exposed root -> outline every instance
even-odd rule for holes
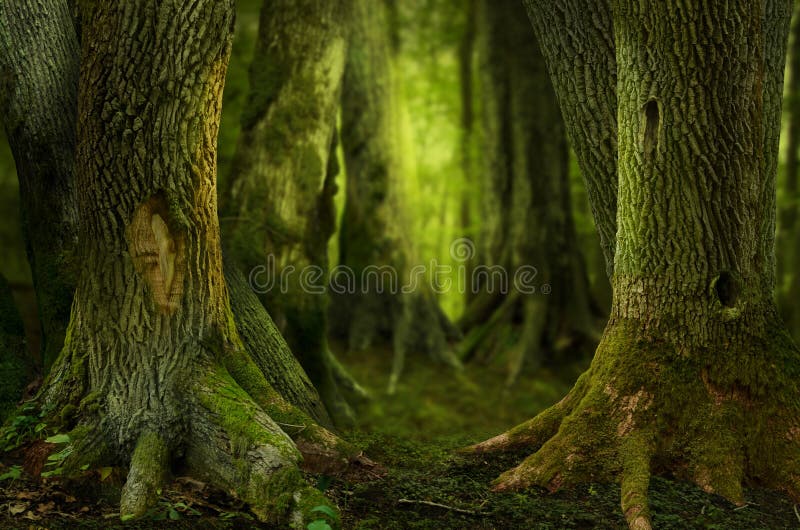
[[[157,503],[160,488],[164,483],[169,457],[169,451],[162,437],[156,433],[146,432],[141,435],[137,443],[131,460],[126,482],[122,490],[120,506],[120,514],[123,519],[131,517],[139,517],[143,515]]]
[[[464,454],[485,454],[511,452],[523,449],[531,449],[536,450],[557,432],[563,420],[576,406],[585,395],[590,375],[588,371],[581,375],[573,389],[558,403],[542,412],[532,419],[519,425],[508,431],[485,441],[460,450]]]
[[[782,490],[800,500],[800,427],[797,422],[800,405],[798,350],[789,342],[768,334],[773,342],[744,346],[741,352],[731,351],[731,346],[692,357],[679,342],[674,345],[665,340],[642,340],[641,329],[619,324],[608,328],[591,367],[562,401],[527,422],[503,434],[461,451],[468,454],[484,454],[526,449],[534,452],[516,467],[502,474],[494,483],[494,491],[517,490],[537,485],[552,490],[585,482],[620,481],[621,505],[630,529],[645,530],[652,528],[647,493],[651,472],[669,472],[740,505],[744,504],[743,485],[750,482]]]
[[[350,473],[360,473],[363,468],[374,466],[356,448],[316,422],[303,411],[288,402],[273,389],[259,369],[242,350],[231,348],[226,353],[224,360],[226,367],[233,378],[266,414],[271,418],[293,439],[303,456],[303,469],[310,472],[334,475],[346,475]]]
[[[193,406],[191,431],[185,451],[185,462],[191,474],[234,493],[247,503],[260,520],[271,522],[290,521],[293,527],[300,527],[313,517],[310,511],[315,505],[328,504],[321,492],[307,485],[299,471],[300,453],[280,427],[223,371],[209,374],[206,380],[197,385],[192,394],[198,397]]]
[[[334,379],[339,387],[340,387],[358,401],[368,401],[372,398],[369,393],[364,387],[360,385],[335,356],[328,349],[328,356]]]
[[[620,453],[622,460],[621,493],[621,507],[631,530],[650,530],[652,526],[650,517],[648,501],[648,489],[650,477],[650,461],[653,449],[651,435],[645,431],[638,431],[634,434],[628,435],[621,443]]]

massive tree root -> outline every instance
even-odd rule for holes
[[[553,491],[580,483],[618,480],[621,485],[621,505],[631,529],[651,528],[647,496],[650,474],[667,472],[697,484],[706,492],[718,494],[737,504],[744,504],[743,484],[756,484],[784,491],[800,501],[800,353],[780,326],[773,324],[759,331],[732,334],[730,343],[699,350],[684,349],[679,339],[651,334],[646,337],[634,322],[619,321],[609,324],[592,365],[563,400],[512,430],[463,450],[473,455],[530,449],[535,453],[494,481],[494,491],[518,490],[537,485]]]
[[[65,475],[79,474],[82,469],[126,465],[129,469],[121,500],[120,514],[123,518],[143,516],[157,501],[159,491],[176,468],[233,494],[247,503],[260,520],[287,523],[300,527],[312,516],[311,509],[328,501],[305,481],[300,470],[334,475],[349,472],[374,471],[376,466],[348,444],[310,418],[307,414],[285,401],[269,384],[243,350],[227,345],[198,345],[200,353],[190,366],[177,367],[165,377],[152,374],[157,381],[145,375],[130,380],[130,388],[121,389],[116,383],[94,382],[86,369],[92,361],[77,353],[69,344],[39,398],[42,407],[52,412],[47,421],[68,432],[73,449],[64,465]],[[143,387],[150,388],[149,393],[139,394]]]

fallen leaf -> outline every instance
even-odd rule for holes
[[[43,513],[51,511],[55,508],[55,503],[52,501],[46,503],[42,503],[37,506],[36,511],[39,513]]]
[[[7,506],[11,515],[17,515],[23,512],[28,508],[29,504],[27,503],[11,503]]]
[[[36,521],[41,519],[41,517],[34,514],[33,513],[33,512],[29,510],[22,518],[25,519],[32,520]]]
[[[21,491],[16,494],[16,499],[21,500],[29,500],[36,499],[40,497],[40,493],[33,491]]]

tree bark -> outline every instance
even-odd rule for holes
[[[580,0],[574,1],[524,0],[556,93],[570,143],[575,150],[586,186],[606,265],[607,276],[612,277],[616,234],[617,176],[617,122],[616,65],[612,11],[608,0]]]
[[[765,190],[775,189],[767,151],[773,150],[775,91],[780,92],[779,70],[769,56],[780,48],[764,43],[785,41],[784,25],[765,24],[761,1],[713,2],[688,6],[671,1],[644,4],[622,0],[613,3],[619,110],[619,204],[612,315],[592,364],[565,399],[527,423],[471,449],[479,453],[531,446],[537,452],[497,480],[496,489],[514,489],[536,484],[553,489],[583,481],[620,479],[623,510],[631,528],[651,528],[646,492],[651,472],[671,472],[738,503],[743,503],[742,483],[760,483],[800,498],[800,387],[800,353],[778,317],[772,296],[772,248],[765,255],[766,227],[774,213],[774,202],[765,197]],[[773,15],[783,21],[791,3],[773,4]]]
[[[0,4],[0,112],[14,157],[19,178],[23,231],[35,289],[42,335],[41,356],[45,371],[52,365],[63,346],[75,284],[74,264],[72,260],[76,238],[76,214],[74,196],[75,105],[77,94],[78,68],[78,46],[71,13],[65,1],[43,2],[36,0],[19,0]]]
[[[352,411],[342,394],[337,375],[348,379],[350,388],[360,388],[343,371],[329,349],[327,342],[327,314],[328,242],[335,229],[333,197],[336,192],[336,122],[346,53],[348,1],[287,0],[282,2],[267,1],[262,8],[259,33],[250,73],[251,92],[242,121],[242,130],[233,167],[229,218],[234,219],[226,233],[234,254],[244,270],[265,272],[251,277],[261,282],[260,297],[321,396],[330,415],[340,424],[352,422]]]
[[[73,449],[64,466],[68,473],[87,466],[130,465],[119,509],[123,517],[143,515],[156,500],[172,459],[179,459],[189,472],[243,498],[261,520],[303,522],[313,506],[326,502],[318,491],[308,486],[299,471],[300,450],[276,422],[281,416],[298,418],[283,428],[295,427],[308,418],[285,402],[247,354],[236,327],[223,272],[216,204],[216,143],[224,78],[230,52],[233,3],[201,0],[190,5],[170,1],[154,6],[128,1],[82,5],[82,40],[75,181],[81,220],[77,252],[81,265],[66,343],[40,395],[40,404],[68,431]]]
[[[408,352],[423,353],[454,368],[461,367],[448,342],[458,334],[443,313],[431,291],[426,285],[404,292],[400,287],[407,283],[413,266],[416,262],[404,220],[405,212],[401,188],[400,155],[396,139],[398,115],[392,55],[387,9],[383,1],[355,0],[353,24],[344,77],[342,100],[342,139],[347,173],[346,198],[340,233],[340,265],[355,277],[357,292],[335,293],[331,311],[332,331],[346,340],[351,350],[364,350],[383,341],[388,342],[394,351],[394,363],[389,385],[390,392],[395,388]],[[396,279],[396,285],[375,286],[374,278],[387,271]]]
[[[466,311],[460,323],[467,337],[462,348],[462,355],[488,360],[501,351],[510,352],[508,383],[515,381],[523,365],[564,360],[564,350],[571,349],[573,356],[585,346],[593,347],[592,312],[588,279],[582,257],[574,244],[576,237],[571,211],[568,171],[568,152],[563,123],[543,59],[522,5],[513,0],[498,2],[483,1],[479,18],[482,23],[482,93],[485,159],[482,214],[483,230],[480,255],[485,256],[487,267],[501,267],[511,276],[525,267],[533,267],[534,282],[508,287],[517,294],[512,298],[497,285],[482,284],[480,297]],[[487,315],[487,310],[501,315]]]

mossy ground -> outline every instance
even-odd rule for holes
[[[619,504],[619,486],[611,484],[587,485],[553,494],[535,488],[519,493],[491,493],[490,482],[528,455],[514,454],[497,457],[461,457],[453,450],[485,439],[529,418],[562,397],[583,366],[571,367],[558,377],[544,371],[523,376],[509,394],[501,391],[505,373],[502,366],[470,366],[462,378],[425,360],[411,359],[393,397],[385,394],[392,356],[379,352],[341,357],[355,377],[372,391],[375,400],[359,409],[360,425],[342,434],[388,470],[383,478],[357,483],[308,475],[310,483],[325,487],[325,494],[340,507],[344,529],[498,529],[627,528]],[[271,528],[232,514],[247,508],[214,491],[191,492],[182,484],[168,486],[152,518],[126,523],[118,522],[113,496],[105,501],[86,501],[66,484],[0,482],[0,528],[136,528]],[[709,495],[693,485],[657,476],[650,482],[650,499],[655,529],[769,529],[800,528],[800,522],[791,500],[779,493],[758,489],[746,490],[747,505],[739,509],[718,496]],[[9,506],[29,503],[25,511],[11,517]],[[181,519],[169,520],[170,506],[176,507]],[[23,492],[34,492],[36,499],[18,499]],[[53,501],[56,507],[38,512],[38,507]],[[180,503],[196,508],[200,515],[189,513]],[[78,500],[66,504],[64,494],[74,495]],[[29,511],[39,520],[21,519]],[[429,506],[419,501],[437,503],[447,507]]]

